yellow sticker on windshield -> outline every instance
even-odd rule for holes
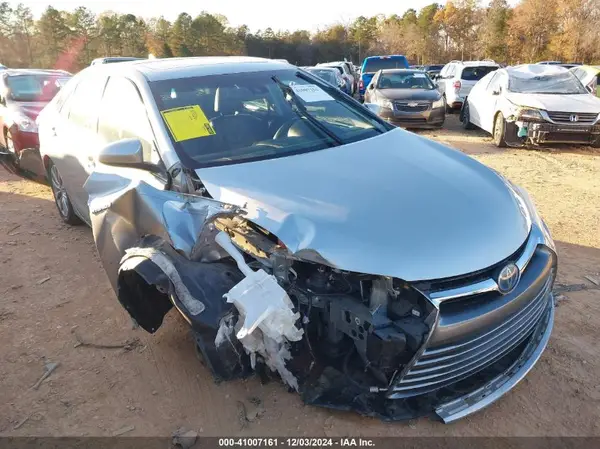
[[[161,111],[161,113],[175,141],[178,142],[217,134],[199,105],[193,105]]]

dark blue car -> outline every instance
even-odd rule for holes
[[[360,99],[363,100],[365,90],[376,72],[380,70],[403,68],[409,68],[408,59],[403,55],[389,55],[385,56],[372,56],[365,58],[362,64],[360,81],[359,82],[359,91]]]

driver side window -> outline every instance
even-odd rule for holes
[[[147,117],[146,109],[134,84],[126,78],[111,76],[108,81],[100,107],[98,131],[107,144],[127,138],[138,138],[142,144],[144,161],[157,164],[161,161],[153,142],[154,141],[152,129]]]
[[[491,95],[494,91],[498,91],[500,87],[501,78],[499,74],[497,72],[493,77],[489,84],[488,83],[487,92]]]

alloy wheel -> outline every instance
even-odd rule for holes
[[[56,166],[52,165],[50,169],[51,186],[54,194],[56,203],[60,213],[63,217],[67,217],[69,214],[69,201],[68,196],[61,177]]]

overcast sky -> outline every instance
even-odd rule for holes
[[[96,13],[108,10],[123,13],[131,13],[145,18],[163,16],[172,21],[180,12],[186,12],[193,17],[204,10],[210,13],[219,13],[225,15],[233,26],[245,24],[253,31],[270,27],[276,30],[287,30],[306,29],[313,31],[331,24],[341,22],[348,22],[360,15],[371,16],[379,14],[401,14],[410,7],[418,9],[433,2],[433,0],[380,0],[374,1],[354,0],[350,1],[340,0],[217,0],[213,3],[200,0],[128,0],[118,1],[96,0],[59,0],[50,2],[41,0],[22,0],[23,3],[31,8],[36,18],[51,4],[55,9],[70,10],[82,5],[86,6]],[[13,6],[20,2],[12,1]],[[437,3],[446,3],[441,0]]]

